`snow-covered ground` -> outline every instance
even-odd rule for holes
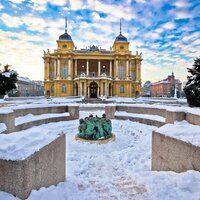
[[[123,111],[116,111],[115,114],[115,116],[127,116],[139,118],[148,119],[154,120],[162,122],[165,122],[165,118],[160,116],[156,115],[142,114],[130,113]]]
[[[4,123],[0,123],[0,133],[1,133],[7,130],[7,128],[5,124]]]
[[[25,123],[33,121],[45,119],[49,118],[64,117],[69,116],[69,113],[67,112],[63,113],[50,113],[38,115],[29,114],[27,115],[15,118],[15,126]]]
[[[55,137],[58,133],[65,132],[67,139],[67,153],[66,170],[67,172],[66,181],[55,186],[51,186],[47,188],[42,188],[37,191],[33,190],[28,199],[31,200],[81,200],[124,200],[128,199],[133,200],[200,200],[200,173],[195,171],[188,171],[183,173],[167,172],[161,172],[151,171],[151,133],[158,127],[150,126],[130,121],[112,120],[113,132],[116,136],[116,140],[108,143],[100,145],[80,142],[74,139],[79,124],[78,120],[69,121],[46,124],[16,133],[22,137],[26,135],[33,141],[43,137],[47,134]],[[18,198],[4,192],[0,192],[0,199],[7,200],[13,200]],[[81,117],[87,116],[91,113],[95,115],[101,116],[104,111],[95,111],[91,112],[80,112]],[[34,132],[34,137],[31,136]],[[7,144],[9,147],[9,140]]]

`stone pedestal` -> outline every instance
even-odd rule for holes
[[[51,143],[45,146],[24,160],[18,160],[14,161],[10,160],[4,160],[0,159],[0,191],[4,191],[12,194],[22,199],[26,199],[30,193],[34,189],[38,189],[42,187],[46,187],[57,184],[60,182],[65,181],[66,174],[65,174],[66,152],[66,148],[65,135],[61,135]]]

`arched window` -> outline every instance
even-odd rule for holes
[[[124,93],[124,85],[122,85],[124,84],[120,85],[120,93]]]
[[[65,93],[66,93],[66,85],[64,84],[62,84],[62,92]]]
[[[68,75],[67,66],[65,64],[62,68],[62,79],[66,79]]]
[[[51,88],[51,92],[54,93],[54,85],[52,85]]]
[[[125,77],[125,67],[124,66],[120,66],[119,69],[119,79],[124,79]]]

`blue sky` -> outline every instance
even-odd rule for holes
[[[109,50],[119,32],[119,21],[122,17],[122,34],[127,37],[130,43],[130,50],[135,54],[136,51],[142,52],[143,59],[142,66],[142,79],[143,83],[148,80],[153,81],[157,81],[164,78],[173,71],[177,79],[186,80],[187,72],[187,67],[191,67],[193,63],[193,59],[200,56],[200,4],[199,0],[106,0],[102,1],[98,0],[0,0],[0,63],[3,65],[8,63],[12,65],[12,68],[16,69],[21,76],[25,76],[31,79],[39,80],[43,80],[43,50],[49,48],[52,53],[56,47],[56,41],[60,35],[64,33],[64,17],[68,16],[68,31],[78,49],[95,44]]]

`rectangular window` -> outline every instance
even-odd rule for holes
[[[124,66],[120,66],[119,69],[119,79],[124,79],[125,77],[125,67]]]
[[[124,85],[121,85],[120,88],[120,93],[124,93]]]

